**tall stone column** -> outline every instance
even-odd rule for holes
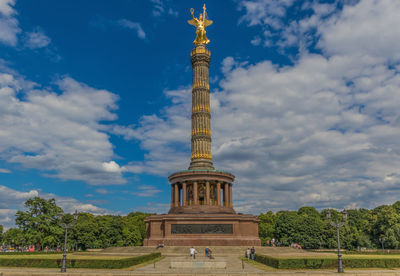
[[[210,205],[210,182],[208,181],[206,181],[206,205]]]
[[[179,194],[179,189],[178,185],[180,184],[176,183],[175,182],[174,193],[175,206],[178,207],[180,205]]]
[[[174,207],[175,207],[175,203],[174,194],[175,193],[174,189],[175,185],[173,184],[171,184],[171,208]]]
[[[229,206],[229,183],[224,183],[224,206],[227,207]]]
[[[198,187],[197,183],[198,184],[197,182],[193,182],[193,191],[194,201],[194,205],[198,205]]]
[[[221,206],[221,184],[218,180],[217,185],[217,206]]]
[[[230,204],[229,207],[233,207],[233,197],[232,188],[232,184],[229,184],[229,200]]]
[[[192,98],[192,122],[191,145],[192,149],[189,170],[213,170],[214,168],[212,163],[211,146],[210,106],[209,85],[209,74],[210,52],[204,45],[200,44],[195,47],[191,52],[191,59],[193,71]]]
[[[182,206],[186,206],[187,204],[187,193],[186,182],[183,182],[182,185]]]

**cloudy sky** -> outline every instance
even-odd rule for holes
[[[9,227],[13,225],[15,212],[23,207],[23,202],[31,196],[54,197],[67,212],[76,209],[97,214],[107,213],[124,214],[134,211],[168,212],[170,192],[167,177],[172,172],[188,169],[190,154],[191,71],[190,54],[195,36],[195,29],[186,23],[190,16],[190,7],[198,14],[204,1],[191,0],[103,1],[0,0],[0,224]],[[210,75],[213,142],[212,148],[215,168],[232,172],[236,177],[233,193],[236,211],[257,214],[270,210],[295,209],[304,206],[343,208],[373,207],[394,202],[400,198],[400,30],[400,0],[338,0],[334,1],[274,0],[228,0],[206,2],[209,18],[215,22],[207,29],[212,57]]]

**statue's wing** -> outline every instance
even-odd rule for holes
[[[189,20],[188,19],[188,23],[192,25],[197,27],[197,24],[195,20],[193,19]]]
[[[206,19],[204,22],[204,26],[206,27],[212,24],[214,22],[211,20]]]

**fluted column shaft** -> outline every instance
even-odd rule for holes
[[[206,205],[210,205],[210,182],[208,181],[206,181]]]
[[[175,206],[179,206],[180,205],[179,202],[180,204],[179,200],[180,202],[179,197],[179,190],[178,183],[175,183],[174,188],[174,194]]]
[[[187,199],[187,193],[186,182],[183,182],[182,185],[182,206],[186,206],[187,204],[186,205]]]
[[[225,207],[229,206],[229,200],[228,202],[229,198],[228,200],[229,196],[229,185],[228,183],[224,183],[224,205]]]
[[[198,184],[197,182],[193,182],[193,191],[194,201],[194,205],[198,205]]]
[[[233,207],[233,197],[232,188],[232,184],[229,184],[229,207]]]
[[[213,170],[211,150],[210,100],[209,89],[209,74],[210,52],[204,45],[197,45],[195,49],[192,50],[191,55],[191,59],[193,70],[192,101],[192,133],[191,146],[192,146],[190,170],[197,170],[201,169],[208,170]]]
[[[174,189],[175,185],[173,183],[171,186],[171,207],[174,207],[175,205],[174,193],[175,193]]]
[[[220,206],[221,206],[221,183],[219,182],[217,182],[217,205]]]

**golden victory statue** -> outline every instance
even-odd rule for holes
[[[192,19],[187,21],[189,22],[188,23],[195,26],[196,28],[196,38],[193,43],[196,45],[207,44],[210,42],[206,36],[206,33],[205,28],[213,23],[213,21],[207,19],[206,7],[204,3],[203,10],[203,14],[199,13],[199,18],[195,18],[194,15],[194,10],[195,9],[191,8]]]

